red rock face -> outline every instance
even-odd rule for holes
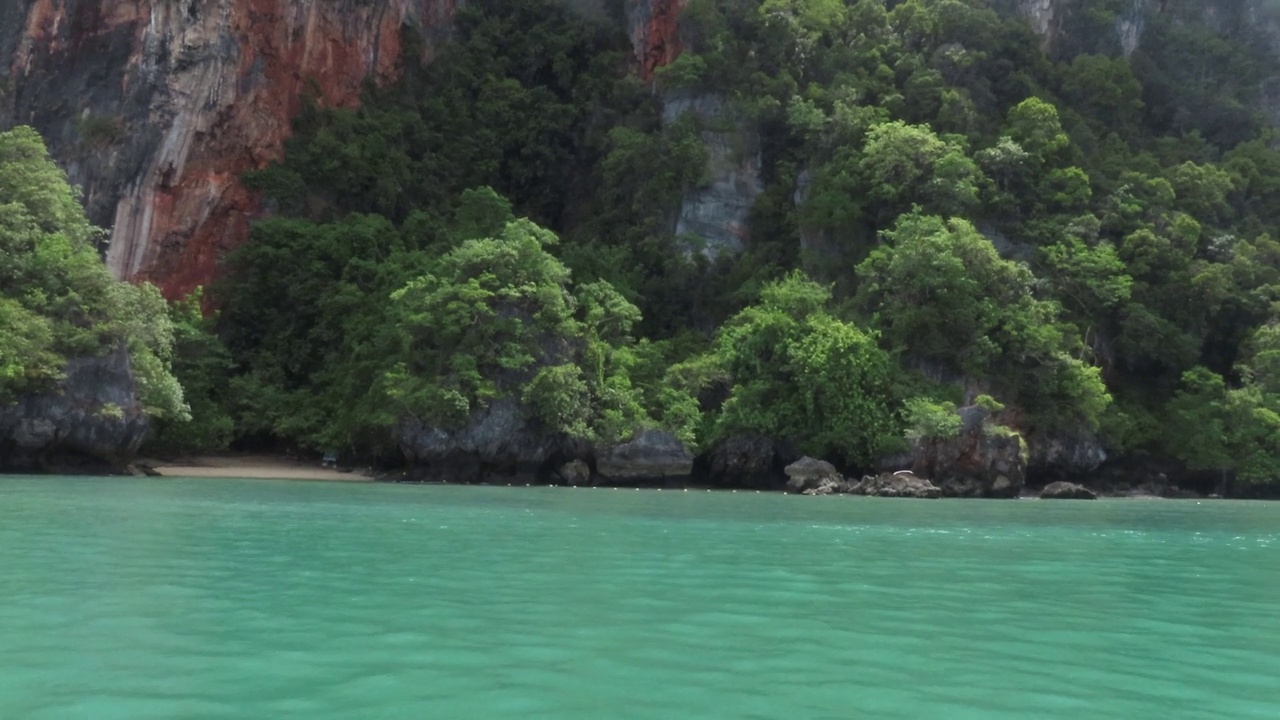
[[[102,99],[64,102],[75,109],[63,127],[88,114],[116,116],[125,136],[117,142],[127,149],[98,148],[92,152],[59,151],[57,118],[34,93],[15,112],[17,122],[45,120],[53,149],[91,201],[116,198],[107,263],[118,277],[157,282],[168,297],[179,297],[216,277],[219,258],[246,238],[250,221],[260,213],[259,201],[238,182],[241,174],[279,158],[304,92],[311,92],[325,105],[353,106],[366,79],[386,81],[395,77],[401,50],[401,30],[408,25],[430,34],[448,25],[456,0],[199,0],[160,4],[149,0],[36,0],[29,4],[23,35],[15,49],[9,73],[17,85],[57,84],[60,68],[86,67],[84,84],[100,94],[99,83],[116,84]],[[95,53],[104,67],[92,68]]]
[[[636,0],[633,17],[640,21],[634,23],[632,29],[632,43],[639,65],[639,74],[643,80],[650,81],[656,70],[669,64],[678,57],[682,49],[678,28],[679,16],[684,7],[685,0]]]
[[[304,91],[330,106],[354,106],[367,79],[384,82],[395,78],[401,53],[401,31],[407,26],[422,32],[427,46],[448,32],[458,0],[5,0],[0,6],[0,127],[31,123],[47,138],[52,153],[83,191],[91,220],[112,230],[105,261],[118,278],[153,281],[172,299],[217,278],[221,257],[247,239],[251,221],[262,214],[260,200],[242,186],[239,176],[279,158]],[[677,22],[685,0],[628,0],[628,22],[638,73],[647,81],[681,51]]]

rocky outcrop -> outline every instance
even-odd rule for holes
[[[881,497],[894,497],[928,499],[936,499],[943,496],[943,491],[928,480],[919,477],[910,471],[899,471],[892,473],[885,473],[875,476],[866,476],[849,490],[854,494]]]
[[[1097,499],[1097,495],[1092,491],[1081,485],[1063,481],[1056,481],[1044,487],[1038,496],[1042,499],[1068,499],[1091,500]]]
[[[14,403],[0,406],[0,471],[121,471],[133,457],[147,436],[148,424],[139,400],[127,353],[122,350],[103,357],[74,359],[68,362],[64,379],[56,391],[24,397]]]
[[[575,485],[645,485],[688,484],[695,460],[688,448],[669,432],[656,429],[641,429],[627,442],[597,446],[559,434],[549,433],[526,415],[517,401],[501,398],[474,412],[468,424],[452,429],[430,426],[411,418],[400,425],[400,448],[409,468],[403,479],[421,482],[492,483],[545,483]]]
[[[588,463],[580,459],[575,459],[560,466],[556,471],[556,479],[560,483],[572,486],[584,486],[592,484],[592,472]]]
[[[557,467],[556,458],[566,454],[567,439],[548,434],[529,420],[513,399],[498,399],[475,411],[467,425],[454,429],[445,429],[428,425],[410,417],[399,427],[400,449],[411,469],[408,478],[418,481],[437,481],[467,483],[494,482],[535,482],[548,467]]]
[[[783,468],[787,478],[786,488],[792,492],[814,495],[819,494],[828,494],[847,491],[845,480],[831,463],[806,456]]]
[[[1028,473],[1042,482],[1046,480],[1068,480],[1091,476],[1107,459],[1107,453],[1100,440],[1090,432],[1069,433],[1051,432],[1032,435],[1028,440]]]
[[[922,437],[914,442],[911,452],[911,468],[917,475],[930,478],[948,497],[1014,498],[1018,496],[1025,484],[1027,461],[1022,438],[1018,435],[990,425],[988,411],[978,405],[958,409],[962,422],[960,433],[954,437]]]
[[[780,489],[784,487],[786,479],[783,469],[797,458],[796,454],[785,444],[764,437],[731,437],[717,443],[695,460],[695,477],[707,484],[720,487],[760,489]]]
[[[182,3],[141,0],[13,0],[0,9],[0,127],[31,123],[42,133],[73,183],[82,187],[91,221],[112,230],[107,262],[117,277],[154,279],[171,298],[211,280],[220,254],[242,241],[258,208],[257,199],[240,185],[239,174],[278,158],[304,91],[315,93],[322,104],[355,104],[365,79],[393,77],[401,52],[401,29],[418,28],[429,40],[448,26],[456,0],[190,0]]]
[[[692,472],[694,457],[681,441],[668,432],[654,429],[640,430],[629,442],[602,448],[596,452],[596,470],[602,482],[609,484],[663,484],[670,481],[688,481]]]
[[[664,122],[671,123],[686,113],[696,116],[701,128],[700,137],[708,153],[707,182],[699,187],[689,189],[683,198],[675,229],[676,234],[699,238],[699,247],[695,249],[712,260],[723,255],[731,257],[740,253],[747,237],[747,224],[752,206],[764,187],[759,132],[752,124],[743,122],[722,98],[712,95],[678,95],[668,98],[664,108]]]
[[[0,4],[0,130],[22,123],[37,127],[73,183],[82,188],[91,222],[112,229],[106,260],[117,278],[154,280],[170,298],[213,280],[220,256],[246,239],[250,221],[261,213],[258,198],[241,186],[240,175],[279,158],[304,92],[328,106],[353,106],[367,80],[386,81],[397,75],[404,28],[422,35],[427,52],[448,33],[458,0],[186,0],[180,3],[145,0],[13,0]],[[639,74],[646,79],[681,52],[677,23],[682,0],[627,0],[626,17]]]

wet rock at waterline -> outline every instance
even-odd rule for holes
[[[1090,500],[1097,499],[1097,495],[1092,491],[1081,485],[1064,481],[1058,481],[1049,484],[1042,490],[1039,496],[1042,499],[1067,499]]]
[[[104,357],[71,359],[67,364],[65,378],[58,387],[43,394],[20,397],[12,404],[0,406],[0,471],[73,471],[114,472],[123,470],[145,440],[148,432],[148,423],[137,396],[137,389],[127,352],[122,349]]]
[[[596,472],[609,484],[646,483],[665,481],[669,479],[688,479],[693,469],[694,458],[684,444],[669,432],[653,429],[646,429],[638,432],[630,441],[600,449],[596,455]]]
[[[944,495],[951,497],[1013,498],[1018,496],[1025,483],[1027,455],[1023,439],[1019,435],[991,425],[989,411],[977,405],[958,409],[962,424],[960,433],[954,437],[921,437],[913,445],[911,468],[919,476],[931,478]]]
[[[844,479],[831,463],[806,456],[785,467],[784,471],[788,478],[787,487],[788,491],[808,494],[829,494],[837,492],[847,492]]]
[[[895,497],[933,499],[940,498],[943,494],[941,489],[928,480],[917,476],[912,472],[906,470],[893,473],[885,473],[875,476],[866,476],[858,483],[851,488],[851,492],[862,495],[882,497]]]
[[[744,436],[735,436],[717,443],[704,455],[698,459],[698,474],[705,477],[710,484],[720,487],[732,487],[754,489],[779,489],[785,486],[786,478],[784,468],[796,459],[797,455],[787,446],[769,438]]]

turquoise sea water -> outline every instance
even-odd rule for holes
[[[0,478],[0,719],[270,718],[1097,718],[1280,718],[1280,504],[1158,501],[1040,502],[875,500],[738,493],[359,485],[224,480]]]

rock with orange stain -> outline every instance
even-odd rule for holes
[[[628,28],[640,77],[646,81],[652,80],[654,71],[676,60],[682,49],[678,25],[679,16],[685,5],[685,0],[628,0]]]
[[[420,30],[428,40],[448,30],[456,0],[69,0],[18,0],[0,9],[0,126],[31,123],[40,130],[74,183],[81,186],[92,221],[112,230],[105,260],[118,277],[158,281],[167,296],[177,297],[215,277],[220,256],[247,237],[249,221],[259,213],[258,200],[239,183],[240,174],[278,159],[304,92],[314,93],[322,104],[353,106],[366,79],[384,81],[396,75],[403,27]]]
[[[54,156],[81,189],[91,221],[112,231],[105,259],[117,277],[157,282],[168,297],[178,297],[217,277],[219,259],[248,237],[249,223],[261,213],[259,199],[240,184],[240,175],[279,158],[304,92],[331,106],[354,106],[366,80],[387,81],[397,74],[403,28],[414,28],[427,40],[426,48],[448,32],[458,0],[12,0],[0,4],[0,128],[30,123],[44,135]],[[628,24],[639,74],[646,79],[681,51],[676,22],[684,0],[629,0]],[[566,0],[576,8],[602,13],[597,0]]]

